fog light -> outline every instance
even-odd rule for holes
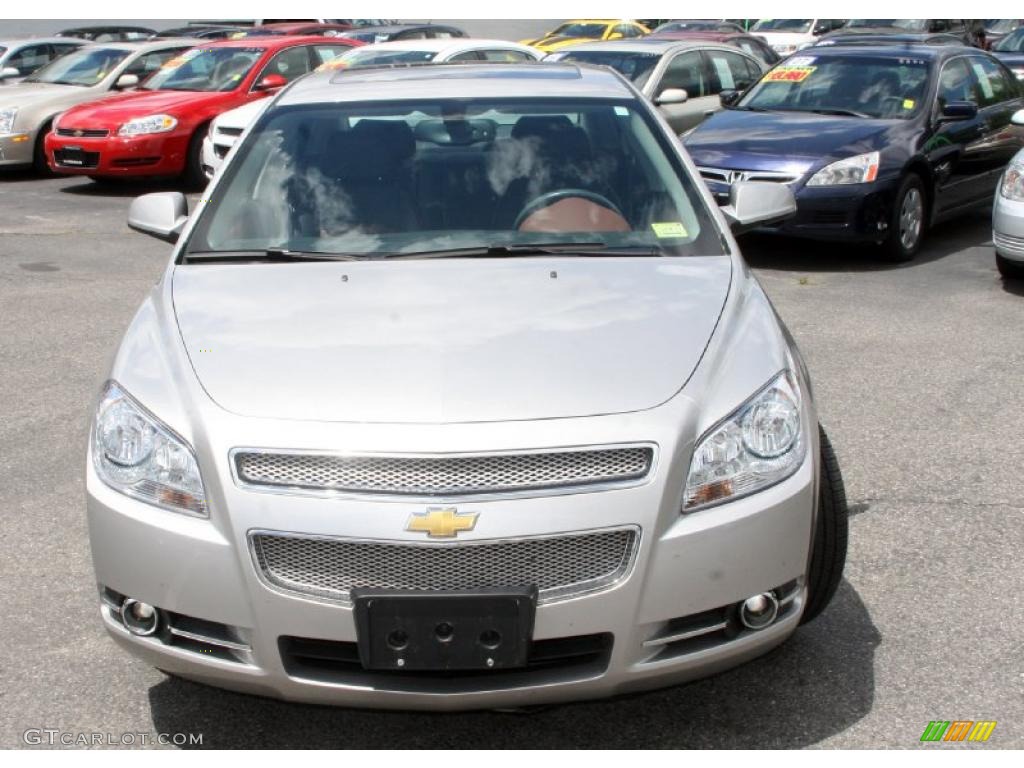
[[[157,631],[160,621],[160,614],[158,609],[144,602],[129,598],[125,600],[121,607],[121,615],[122,623],[129,632],[137,636],[148,636],[153,634]]]
[[[741,621],[746,628],[753,630],[760,630],[773,623],[778,613],[779,604],[773,593],[767,592],[749,598],[740,605],[739,612]]]

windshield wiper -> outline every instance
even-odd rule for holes
[[[235,250],[190,252],[185,254],[186,262],[210,263],[215,262],[247,261],[267,263],[313,262],[354,261],[367,258],[365,254],[333,253],[284,249],[279,247],[273,247],[260,250]]]
[[[475,247],[428,250],[396,254],[386,258],[391,259],[461,258],[466,257],[505,258],[555,255],[579,257],[603,257],[644,255],[657,256],[663,255],[659,248],[648,246],[633,246],[617,248],[610,248],[603,242],[585,243],[561,243],[532,244],[528,243]]]
[[[805,110],[813,113],[825,115],[848,116],[862,118],[871,118],[872,116],[865,113],[852,110],[837,108],[822,108],[818,109],[813,109]]]

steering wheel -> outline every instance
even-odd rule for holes
[[[582,198],[608,209],[625,219],[620,209],[606,197],[595,192],[577,188],[565,188],[545,193],[535,198],[525,205],[516,218],[513,227],[518,230],[522,223],[533,214],[564,199],[573,198]]]

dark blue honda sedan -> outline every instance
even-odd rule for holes
[[[778,226],[775,231],[814,239],[876,243],[889,260],[908,261],[917,251],[929,224],[991,201],[1003,167],[1024,144],[1024,132],[1009,120],[1024,103],[1024,90],[1011,71],[989,54],[974,48],[909,44],[896,46],[840,46],[806,49],[780,63],[743,95],[723,91],[722,100],[727,107],[684,136],[686,146],[716,198],[727,201],[730,185],[737,180],[767,180],[791,185],[798,203],[798,216]]]

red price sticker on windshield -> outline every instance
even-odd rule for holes
[[[782,67],[774,69],[764,76],[764,82],[793,82],[798,83],[802,82],[817,69],[813,65],[806,67]]]

